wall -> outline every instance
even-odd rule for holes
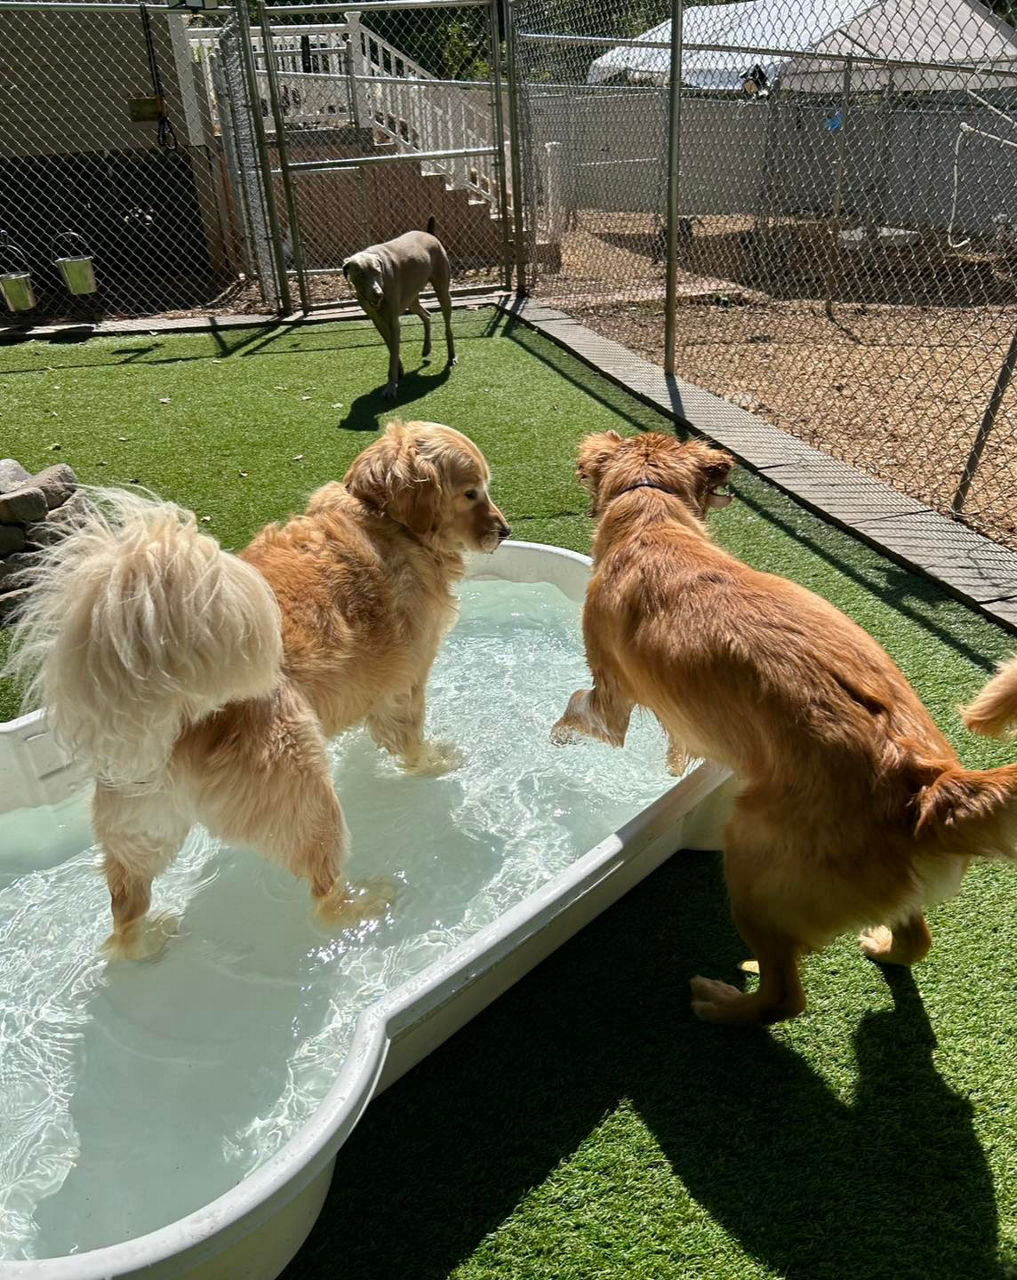
[[[765,208],[776,214],[830,214],[836,182],[838,134],[828,126],[839,105],[776,99],[731,101],[686,97],[681,105],[681,211],[686,214],[758,214]],[[563,142],[564,188],[572,207],[610,212],[657,213],[665,209],[667,92],[662,88],[597,90],[571,86],[567,93],[531,87],[528,105],[534,161],[540,175],[546,142]],[[945,229],[950,220],[954,175],[954,151],[961,121],[1017,141],[1017,130],[984,110],[933,106],[885,111],[874,97],[852,106],[848,118],[844,196],[847,217],[877,217],[886,224]],[[1012,211],[1017,222],[1017,150],[968,134],[961,145],[956,226],[960,234],[992,234],[998,213]]]
[[[140,16],[135,6],[122,13],[76,11],[72,13],[0,11],[0,157],[22,157],[152,148],[155,144],[155,123],[133,123],[128,116],[128,99],[154,95]],[[169,114],[181,145],[203,140],[189,137],[168,23],[180,23],[185,19],[156,12],[151,15],[154,43]]]

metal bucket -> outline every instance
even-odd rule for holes
[[[88,295],[96,292],[97,288],[93,266],[93,260],[91,256],[59,257],[54,261],[69,292],[75,295]]]
[[[19,312],[28,311],[36,306],[36,298],[29,272],[9,272],[0,274],[0,291],[3,295],[7,308],[12,312]]]
[[[94,294],[97,290],[92,256],[89,252],[83,238],[77,233],[69,230],[58,234],[54,239],[54,247],[59,254],[59,242],[64,241],[69,242],[73,253],[55,258],[55,264],[59,270],[64,283],[69,293],[79,296]]]
[[[23,251],[17,246],[11,243],[5,231],[0,231],[0,292],[9,311],[14,312],[22,312],[32,310],[36,305],[37,300],[32,283],[28,261]]]

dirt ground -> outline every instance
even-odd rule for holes
[[[743,256],[721,255],[695,225],[682,262],[693,268],[680,272],[676,362],[679,375],[760,416],[822,450],[850,462],[937,509],[948,510],[1017,324],[1017,299],[1008,264],[979,245],[950,261],[939,243],[914,247],[873,282],[872,260],[835,272],[832,320],[815,296],[817,280],[826,283],[828,268],[800,237],[797,258],[782,264],[783,293],[802,287],[812,298],[772,296],[765,271],[752,272],[744,258],[756,251],[746,219],[739,230],[725,224],[723,235]],[[663,364],[663,266],[652,262],[653,222],[624,215],[599,215],[595,225],[580,225],[565,240],[561,273],[541,277],[536,292],[642,356]],[[1017,390],[1005,395],[964,509],[969,523],[997,540],[1017,547]],[[920,299],[906,306],[864,298],[894,296]]]

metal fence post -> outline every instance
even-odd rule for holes
[[[835,267],[840,247],[840,228],[843,205],[843,191],[846,166],[846,151],[852,69],[852,59],[849,55],[845,60],[843,72],[842,99],[839,128],[837,134],[837,163],[833,210],[831,224],[830,256],[826,278],[825,303],[825,313],[829,319],[833,319],[833,295],[835,280]]]
[[[289,165],[288,148],[285,132],[285,122],[281,106],[272,32],[264,0],[259,3],[259,15],[270,101],[276,132],[276,146],[279,160],[280,172],[289,225],[289,234],[292,260],[296,275],[302,310],[307,313],[311,308],[303,250],[298,217],[298,210]]]
[[[246,3],[236,5],[241,64],[243,68],[262,178],[265,207],[277,278],[280,303],[284,312],[292,311],[292,302],[273,187],[272,169],[266,138],[252,45],[252,35]]]
[[[676,369],[676,328],[679,210],[681,81],[683,38],[683,0],[672,0],[668,128],[668,168],[665,321],[664,350],[665,374],[674,377]]]
[[[509,106],[510,153],[512,184],[512,196],[514,251],[518,292],[525,295],[527,286],[527,268],[524,223],[524,200],[521,157],[522,135],[519,107],[519,77],[515,38],[515,21],[514,0],[505,0],[506,21],[505,26],[506,70]]]
[[[502,259],[501,266],[502,281],[507,290],[511,284],[512,266],[510,248],[508,186],[506,170],[506,143],[502,78],[501,71],[501,27],[499,13],[499,0],[491,0],[489,13],[491,77],[492,81],[492,114],[497,152],[495,159],[496,175],[498,186],[498,210]]]
[[[362,74],[362,57],[360,20],[361,16],[359,12],[353,11],[345,14],[347,25],[346,68],[350,111],[353,125],[358,129],[362,127],[362,118],[358,77]]]
[[[1015,330],[982,419],[964,468],[960,482],[951,502],[950,514],[958,518],[962,513],[964,504],[980,462],[981,457],[1017,365],[1017,330]]]

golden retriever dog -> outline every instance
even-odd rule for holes
[[[591,494],[595,519],[594,568],[584,608],[583,633],[594,688],[574,694],[552,737],[561,744],[578,731],[621,747],[634,705],[650,709],[670,736],[674,764],[682,753],[722,761],[743,783],[726,836],[724,866],[734,922],[759,963],[759,987],[750,993],[702,976],[692,979],[692,1008],[702,1019],[735,1024],[771,1023],[796,1016],[806,1007],[797,961],[848,930],[861,929],[862,952],[881,963],[910,965],[926,956],[932,942],[922,909],[953,895],[972,856],[1013,857],[1017,829],[1017,767],[968,772],[892,660],[876,641],[827,602],[793,582],[750,568],[711,541],[704,522],[710,508],[728,500],[719,491],[734,464],[731,456],[701,443],[683,444],[660,433],[625,439],[612,432],[588,437],[579,448],[578,475]]]
[[[985,736],[1001,737],[1017,723],[1017,658],[1011,658],[1000,665],[995,675],[968,706],[961,709],[961,715],[970,730]]]
[[[53,732],[95,776],[93,816],[111,896],[113,924],[108,950],[140,958],[160,951],[168,923],[148,917],[152,880],[171,863],[195,821],[225,840],[250,845],[309,882],[317,914],[340,927],[385,909],[386,895],[356,891],[342,878],[349,837],[329,773],[326,740],[359,723],[407,769],[435,771],[449,764],[448,751],[424,741],[425,685],[439,646],[458,613],[452,586],[463,575],[465,551],[493,552],[510,530],[488,494],[489,467],[469,438],[439,423],[394,423],[353,462],[342,483],[328,483],[311,497],[305,514],[263,529],[239,557],[225,553],[185,509],[120,491],[100,492],[95,510],[62,544],[43,553],[26,608],[17,625],[12,670],[29,684],[28,702],[47,707]]]

